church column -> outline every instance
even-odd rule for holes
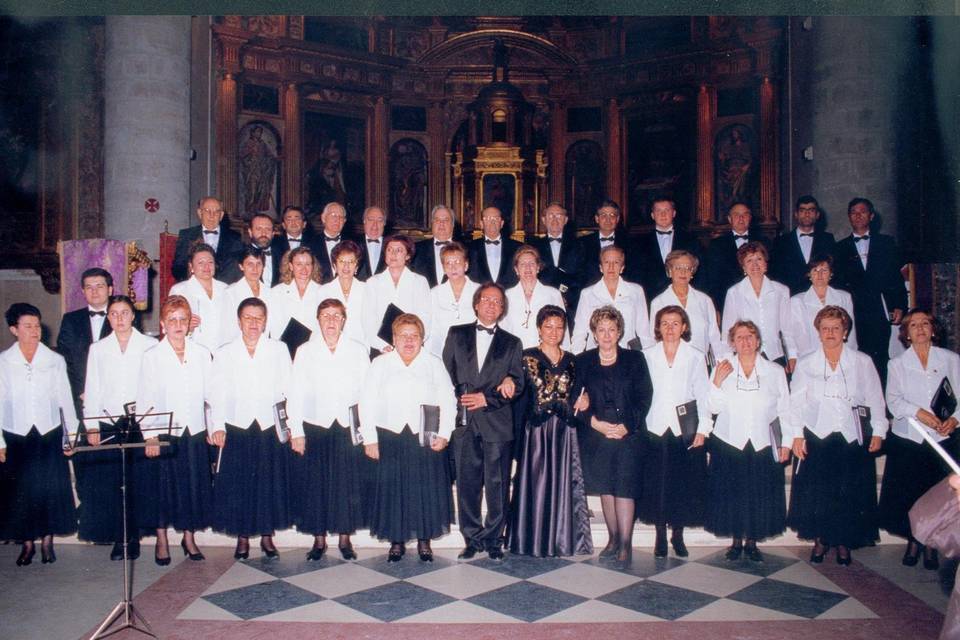
[[[219,110],[217,133],[217,159],[218,193],[227,214],[235,216],[239,214],[237,164],[237,98],[238,92],[236,79],[233,73],[228,72],[223,74],[218,83],[217,105]]]
[[[544,204],[552,200],[564,202],[565,198],[565,136],[567,125],[567,117],[566,106],[558,101],[551,103],[550,139],[549,171],[550,180],[549,196],[545,199]],[[563,203],[567,207],[572,207],[572,203]]]
[[[428,200],[425,204],[427,215],[435,204],[444,203],[450,206],[450,202],[445,202],[445,173],[446,169],[443,112],[443,105],[439,102],[432,102],[427,110],[427,128],[429,139],[428,152],[429,156],[428,163]],[[428,226],[430,221],[426,220]]]
[[[691,213],[691,223],[695,225],[710,225],[714,219],[714,175],[713,152],[713,121],[716,110],[716,88],[701,85],[698,92],[697,99],[697,207],[696,213]]]
[[[283,180],[282,201],[279,205],[279,211],[289,204],[298,204],[303,206],[302,185],[301,150],[301,126],[299,92],[296,83],[292,82],[286,85],[284,102],[285,110],[284,114],[283,161]]]
[[[779,195],[777,181],[778,138],[776,109],[776,93],[775,88],[769,77],[764,77],[760,87],[760,130],[759,134],[760,144],[760,220],[764,223],[776,224],[780,218],[778,208]]]
[[[388,162],[389,148],[388,105],[383,97],[378,97],[375,104],[374,111],[372,145],[372,161],[371,190],[372,198],[367,202],[367,206],[376,205],[383,207],[388,207]]]
[[[607,124],[607,197],[615,200],[625,209],[626,203],[622,202],[621,159],[621,121],[619,105],[616,98],[611,98],[608,103]],[[638,216],[640,212],[627,212],[627,215]]]

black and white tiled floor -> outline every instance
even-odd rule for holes
[[[421,563],[411,548],[401,562],[388,565],[385,553],[363,548],[359,562],[345,562],[330,555],[315,563],[304,561],[304,549],[286,551],[276,561],[257,558],[234,563],[211,587],[179,613],[179,620],[235,620],[327,622],[472,623],[562,622],[729,621],[877,618],[876,614],[785,548],[763,548],[765,562],[727,562],[722,548],[692,548],[689,559],[655,559],[648,550],[635,550],[632,568],[624,569],[593,556],[564,559],[538,559],[508,555],[501,563],[481,556],[471,562],[457,563],[455,550],[436,550],[433,563]]]

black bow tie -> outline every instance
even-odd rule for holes
[[[206,234],[213,235],[217,235],[219,234],[219,230],[208,230],[204,229],[202,234],[208,235]]]
[[[800,232],[799,235],[799,237],[813,237],[813,232],[807,233]]]
[[[88,310],[89,316],[92,317],[96,316],[105,317],[106,314],[105,311],[100,311]]]
[[[740,235],[736,234],[732,234],[735,240],[740,240],[740,239],[744,240],[748,240],[749,239],[747,234]]]
[[[656,233],[660,235],[672,235],[674,230],[662,231],[658,229],[657,228]]]
[[[500,244],[500,240],[495,240],[485,239],[485,243],[487,244],[498,245]]]
[[[261,251],[264,256],[271,256],[272,254],[271,249],[262,249]]]
[[[342,236],[338,235],[334,237],[326,236],[325,237],[325,241],[328,242],[340,242]]]
[[[435,240],[434,243],[435,246],[446,246],[450,244],[450,240],[442,240],[444,241]]]
[[[562,243],[562,237],[550,237],[548,238],[551,243]]]
[[[477,332],[485,332],[492,336],[495,332],[496,326],[489,328],[482,325],[478,323],[476,326]]]
[[[615,238],[615,236],[610,236],[608,237],[600,237],[600,242],[603,243],[614,242]]]
[[[302,243],[302,236],[298,238],[288,237],[288,242],[293,242]]]
[[[375,243],[379,244],[380,243],[380,239],[376,238],[368,238],[367,241],[369,243]]]
[[[869,241],[870,237],[869,235],[866,235],[858,237],[854,237],[854,242],[856,243],[862,241]]]

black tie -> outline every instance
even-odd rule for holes
[[[607,237],[601,237],[600,240],[601,244],[604,243],[611,243],[615,240],[614,236],[611,236]]]
[[[660,235],[672,235],[673,231],[672,230],[666,231],[662,231],[658,229],[655,231]]]
[[[262,250],[262,254],[265,256],[271,256],[271,249],[267,248],[269,249],[266,249]]]
[[[478,323],[476,326],[477,332],[485,332],[492,336],[495,332],[496,327],[490,328],[484,326]]]
[[[814,234],[812,232],[810,233],[806,233],[800,232],[799,235],[799,237],[810,237],[812,238]]]
[[[204,229],[203,232],[206,236],[207,234],[211,235],[218,235],[220,231],[216,230],[208,230]]]
[[[99,316],[104,318],[106,314],[105,311],[99,311],[89,310],[88,312],[90,317]]]
[[[440,241],[436,240],[434,242],[435,246],[446,246],[451,242],[448,240]]]
[[[367,241],[369,243],[375,243],[379,244],[380,242],[380,240],[375,238],[368,238]]]
[[[338,235],[334,237],[326,236],[325,237],[326,242],[340,242],[341,237],[342,236]]]
[[[298,238],[296,238],[288,237],[288,243],[291,242],[303,243],[302,242],[302,237]]]
[[[868,235],[858,237],[854,237],[854,242],[856,243],[862,241],[868,241],[871,237]]]
[[[487,244],[498,245],[500,244],[500,240],[493,240],[485,239],[485,243]]]
[[[562,243],[562,238],[558,237],[550,237],[549,240],[552,243]]]
[[[745,234],[743,235],[734,234],[733,236],[735,240],[748,240],[748,235]]]

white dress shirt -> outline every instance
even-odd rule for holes
[[[438,283],[441,283],[445,275],[441,258],[440,253],[445,246],[452,242],[452,239],[445,242],[434,240],[432,242],[432,246],[434,258],[436,278]],[[442,242],[442,244],[438,244],[438,242]]]
[[[212,410],[212,424],[209,428],[212,432],[225,430],[226,423],[242,429],[247,429],[255,419],[263,430],[274,425],[274,405],[284,399],[289,382],[291,364],[288,347],[283,343],[261,335],[252,356],[248,352],[241,336],[221,347],[214,356],[213,367],[215,372],[211,385],[210,403]]]
[[[804,262],[808,264],[810,262],[813,242],[813,235],[802,235],[801,229],[797,228],[795,232],[798,242],[800,248],[803,256]]]
[[[336,299],[342,302],[346,308],[347,318],[342,332],[345,337],[367,344],[363,318],[364,308],[367,292],[367,283],[353,278],[350,290],[349,299],[344,293],[339,278],[335,278],[331,281],[320,286],[319,297],[320,302],[326,299]]]
[[[378,357],[372,362],[361,391],[360,404],[361,433],[365,444],[378,443],[377,427],[399,434],[408,425],[414,434],[419,434],[421,417],[421,405],[439,406],[440,421],[438,435],[448,441],[454,428],[457,402],[449,375],[441,360],[424,349],[417,356],[409,365],[405,365],[397,352],[393,351]]]
[[[655,233],[661,257],[661,261],[665,263],[666,261],[666,257],[672,250],[672,244],[674,237],[674,227],[672,226],[668,229],[663,229],[655,228]]]
[[[88,306],[88,313],[93,312],[89,317],[91,329],[91,334],[93,341],[97,341],[100,337],[103,326],[106,321],[106,313],[107,307],[98,310]],[[98,312],[103,312],[103,315],[102,315]]]
[[[749,241],[749,235],[747,239],[735,236],[742,235],[748,235],[749,231],[745,234],[737,234],[735,231],[731,230],[731,235],[734,236],[736,248],[738,249]]]
[[[218,248],[220,236],[220,230],[219,226],[214,229],[205,229],[201,224],[201,229],[200,240],[213,248],[215,253]]]
[[[336,239],[332,239],[325,233],[322,234],[323,241],[325,244],[327,250],[328,264],[331,274],[334,270],[334,266],[332,256],[333,249],[343,240],[342,233]]]
[[[668,364],[663,343],[658,343],[643,350],[653,387],[653,395],[651,405],[646,417],[646,424],[648,432],[661,437],[669,430],[677,437],[681,436],[676,407],[696,399],[698,416],[698,433],[708,434],[710,430],[710,422],[707,407],[709,384],[704,353],[681,340],[672,365]]]
[[[820,348],[819,334],[814,326],[814,320],[817,313],[826,306],[831,305],[840,307],[847,311],[853,321],[854,313],[852,299],[849,293],[828,286],[824,303],[821,302],[814,289],[810,287],[807,291],[797,294],[790,299],[790,323],[786,332],[791,336],[791,341],[795,346],[796,350],[792,357],[802,356]],[[847,341],[847,346],[854,350],[858,350],[855,327],[853,323]]]
[[[628,343],[635,337],[639,337],[644,348],[654,345],[654,341],[650,332],[647,302],[641,286],[619,278],[615,294],[611,296],[603,279],[583,290],[578,306],[571,343],[571,351],[576,354],[597,346],[589,326],[590,317],[595,310],[606,305],[612,305],[620,311],[624,320],[624,334],[619,343],[621,347],[628,348]]]
[[[124,414],[124,404],[136,401],[138,381],[144,352],[157,343],[157,339],[145,335],[133,328],[125,350],[121,351],[120,344],[115,332],[90,345],[87,361],[83,405],[84,415],[88,418],[104,416],[116,416]],[[99,429],[97,422],[90,420],[85,423],[87,429]]]
[[[770,437],[770,424],[779,417],[782,439],[780,446],[788,447],[792,446],[791,436],[797,431],[790,426],[790,395],[785,373],[782,367],[761,357],[756,358],[754,369],[748,377],[744,374],[737,355],[731,355],[728,360],[733,366],[733,370],[724,380],[719,389],[711,381],[708,404],[709,412],[717,416],[711,435],[742,451],[748,442],[752,443],[754,451],[758,451],[773,444]]]
[[[537,325],[537,315],[542,308],[547,305],[555,305],[565,310],[565,305],[560,291],[556,288],[545,285],[538,280],[535,284],[529,302],[525,296],[522,285],[518,284],[506,291],[506,297],[508,305],[508,312],[501,322],[501,326],[514,335],[520,338],[524,349],[538,346],[540,341]],[[565,350],[569,350],[570,346],[569,333],[565,331],[562,346]]]
[[[303,243],[303,236],[295,238],[288,236],[286,237],[289,248],[288,250],[298,249]]]
[[[227,289],[228,285],[216,279],[212,281],[212,296],[208,296],[202,285],[194,275],[187,280],[174,284],[169,291],[169,295],[180,295],[186,298],[190,305],[192,314],[200,316],[201,324],[190,333],[190,339],[212,351],[216,350],[223,342],[221,335],[221,330],[223,322],[221,318],[222,300]]]
[[[924,439],[915,429],[908,424],[908,418],[914,418],[915,423],[922,424],[915,417],[920,408],[932,413],[931,402],[942,380],[945,376],[956,393],[960,386],[960,356],[952,351],[931,345],[926,369],[924,369],[914,348],[909,348],[901,355],[889,361],[886,397],[888,406],[894,418],[892,429],[894,434],[920,444]],[[923,426],[939,442],[949,437]],[[960,405],[952,416],[960,421]]]
[[[761,351],[769,359],[773,360],[785,355],[789,358],[796,358],[796,350],[789,331],[790,323],[790,295],[787,287],[764,276],[762,281],[760,295],[756,295],[748,277],[730,287],[726,295],[722,318],[721,333],[727,335],[732,325],[739,320],[750,320],[759,327],[762,341]],[[781,332],[787,351],[786,355],[781,342]]]
[[[854,244],[863,267],[865,271],[867,267],[870,239],[868,233],[863,236],[859,236],[855,233],[851,235],[854,239]],[[858,241],[855,240],[864,236],[865,239]]]
[[[369,351],[366,345],[342,335],[334,352],[327,346],[322,336],[318,334],[299,348],[294,359],[288,394],[287,409],[291,431],[294,437],[302,437],[304,433],[303,422],[328,429],[336,420],[343,428],[350,425],[349,408],[359,403],[362,386],[370,365]]]
[[[713,351],[714,359],[718,361],[724,358],[731,350],[722,337],[717,322],[717,315],[715,306],[710,296],[692,287],[688,287],[687,302],[686,306],[682,305],[671,284],[659,295],[653,299],[650,305],[650,338],[653,339],[655,328],[654,324],[657,312],[664,307],[674,305],[684,308],[689,318],[691,336],[690,345],[706,354],[709,349]]]
[[[480,285],[467,278],[461,292],[459,301],[455,299],[452,286],[449,280],[432,288],[430,292],[429,335],[425,347],[436,356],[441,357],[449,328],[455,325],[471,323],[477,319],[473,307],[473,296]]]
[[[268,329],[271,338],[280,339],[291,318],[295,319],[313,332],[319,332],[319,325],[317,319],[317,308],[322,299],[320,295],[320,285],[310,279],[302,297],[294,279],[289,283],[279,283],[271,288],[265,300],[268,306]]]
[[[61,425],[60,412],[62,409],[65,423],[64,427],[70,434],[75,433],[78,422],[67,376],[65,359],[41,343],[38,347],[32,361],[28,363],[17,342],[0,354],[0,412],[0,449],[6,449],[2,431],[24,436],[34,427],[43,436]]]
[[[501,266],[502,251],[503,243],[503,235],[495,239],[484,236],[484,243],[485,253],[490,274],[492,281],[496,282],[498,277]]]
[[[238,320],[237,311],[240,304],[244,299],[255,297],[264,301],[269,291],[269,284],[260,283],[260,296],[255,296],[245,278],[241,278],[240,280],[229,285],[222,296],[219,315],[221,321],[220,338],[223,344],[231,341],[241,335]]]
[[[482,370],[496,331],[501,331],[502,329],[496,325],[488,326],[481,323],[478,320],[475,325],[476,337],[477,361],[478,371]],[[492,329],[493,333],[481,330],[480,327],[484,327],[487,329]]]
[[[209,402],[213,375],[212,359],[209,351],[201,345],[189,340],[185,341],[184,358],[181,363],[168,339],[164,339],[144,351],[138,383],[136,405],[138,412],[147,413],[173,412],[172,436],[179,437],[185,428],[192,436],[206,430],[204,404]],[[168,418],[159,416],[154,418],[144,418],[141,424],[146,439],[165,433]],[[155,431],[156,427],[165,431]]]
[[[408,267],[404,267],[396,286],[388,269],[367,279],[368,289],[364,305],[364,329],[368,344],[372,348],[382,351],[387,344],[377,335],[387,308],[391,303],[405,312],[417,315],[425,325],[425,335],[429,336],[430,288],[426,278],[411,271]]]
[[[548,234],[546,237],[547,245],[550,249],[554,265],[559,269],[560,262],[559,260],[562,247],[562,237],[553,237]]]
[[[369,267],[371,275],[375,273],[379,264],[380,257],[383,246],[383,237],[373,239],[366,237],[364,239],[366,244],[369,260],[370,262]]]
[[[804,426],[822,440],[834,432],[840,432],[848,443],[856,440],[857,434],[854,412],[856,406],[870,407],[873,435],[884,439],[888,426],[885,412],[886,407],[879,377],[872,361],[866,354],[844,347],[837,368],[831,371],[822,348],[799,359],[791,381],[791,420],[792,438],[802,438]]]

